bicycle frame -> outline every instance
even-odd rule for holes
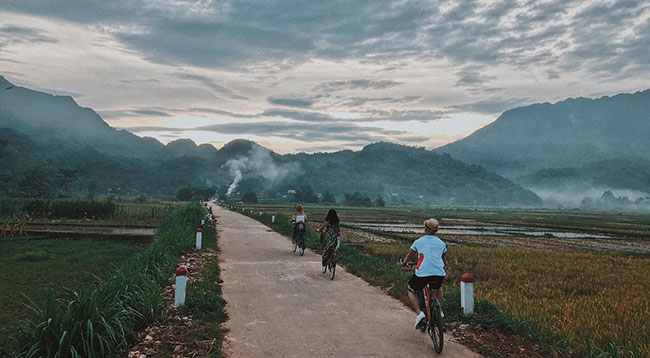
[[[425,312],[428,321],[431,321],[432,319],[431,305],[432,297],[433,294],[431,289],[428,284],[427,284],[424,290],[424,294],[426,310]]]

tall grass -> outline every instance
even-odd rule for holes
[[[75,290],[69,290],[63,298],[55,299],[50,295],[45,306],[33,305],[34,317],[23,322],[19,327],[16,334],[12,336],[16,357],[54,357],[58,358],[77,357],[113,357],[126,348],[129,340],[135,332],[153,320],[160,305],[160,287],[168,281],[173,272],[180,254],[190,249],[194,242],[194,233],[205,210],[198,204],[193,203],[177,211],[174,216],[160,225],[150,246],[133,260],[117,268],[113,274],[104,280],[97,280],[88,286]]]

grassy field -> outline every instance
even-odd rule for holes
[[[140,226],[155,227],[172,216],[176,209],[186,204],[182,202],[138,202],[119,200],[108,200],[104,198],[90,199],[81,198],[69,199],[41,200],[14,198],[0,198],[0,222],[12,222],[63,223],[93,225]]]
[[[591,357],[650,357],[650,295],[650,281],[650,258],[643,256],[631,256],[613,252],[605,254],[514,248],[491,248],[450,245],[446,259],[448,297],[446,312],[455,302],[460,275],[470,271],[476,278],[476,295],[479,314],[497,316],[502,329],[518,333],[564,355]],[[403,209],[383,209],[337,208],[343,221],[412,222],[433,216],[442,218],[476,220],[493,223],[521,224],[534,226],[571,228],[575,230],[608,230],[645,235],[650,228],[644,226],[650,219],[646,216],[585,213],[499,211],[495,212],[452,211],[407,211]],[[344,246],[340,257],[350,272],[360,276],[369,282],[384,288],[392,295],[405,301],[404,286],[408,276],[395,270],[394,263],[408,251],[409,242],[367,243],[360,249]],[[290,213],[292,208],[285,206],[267,207],[259,206],[246,206],[246,214],[264,222],[269,222],[269,215],[259,216],[258,211]],[[307,212],[312,220],[323,218],[328,207],[308,207]],[[281,232],[289,230],[281,222],[272,227]],[[498,311],[496,315],[489,312],[492,308]]]
[[[11,268],[11,273],[4,276],[0,291],[0,342],[4,341],[8,327],[27,317],[32,312],[24,304],[27,300],[21,295],[26,295],[38,305],[43,305],[49,289],[57,296],[63,295],[63,287],[74,288],[91,279],[90,274],[103,277],[115,267],[130,259],[142,250],[142,246],[120,241],[110,241],[91,239],[55,239],[44,236],[40,238],[12,238],[0,239],[0,267]]]
[[[167,285],[181,254],[190,250],[194,244],[194,234],[206,209],[195,203],[175,210],[174,215],[160,224],[151,243],[137,252],[133,258],[115,267],[103,279],[89,277],[87,283],[63,292],[57,291],[58,300],[49,294],[43,304],[38,304],[29,318],[11,333],[11,340],[5,349],[13,352],[16,357],[58,356],[63,357],[98,357],[117,356],[127,349],[136,332],[142,329],[156,318],[161,302],[161,287]],[[105,256],[111,260],[118,252],[106,252]],[[73,272],[74,263],[66,263],[68,271]],[[48,255],[41,253],[28,256],[40,258]]]

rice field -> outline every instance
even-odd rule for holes
[[[518,235],[517,241],[551,240],[559,243],[551,249],[541,249],[526,247],[502,247],[472,244],[468,245],[457,239],[467,235],[461,233],[439,234],[443,239],[452,238],[446,258],[447,283],[456,287],[463,272],[470,272],[476,279],[475,293],[477,301],[488,302],[527,329],[529,335],[543,335],[551,338],[549,349],[564,347],[564,353],[571,356],[606,357],[650,357],[650,256],[644,251],[625,252],[606,245],[596,250],[583,250],[565,243],[579,241],[603,241],[640,243],[643,248],[650,239],[649,216],[584,213],[478,212],[465,212],[465,218],[462,211],[405,213],[401,208],[376,209],[342,208],[339,212],[343,222],[360,224],[353,230],[386,236],[389,240],[364,241],[361,250],[388,263],[394,263],[408,251],[411,241],[418,235],[415,227],[423,217],[440,217],[444,228],[445,223],[463,226],[481,224],[487,229],[501,231],[536,230],[543,232],[558,230],[583,236],[562,238],[549,235]],[[286,213],[291,211],[290,206],[267,208],[259,206],[245,210]],[[328,208],[308,207],[307,212],[311,220],[321,219]]]
[[[29,316],[32,311],[23,304],[29,303],[23,295],[28,297],[38,305],[44,304],[49,290],[58,297],[63,294],[63,287],[75,288],[92,279],[92,274],[102,278],[115,267],[135,256],[142,250],[142,246],[117,240],[75,239],[42,237],[21,237],[0,239],[0,267],[13,268],[11,274],[4,275],[0,288],[0,347],[9,327]]]
[[[537,327],[552,334],[565,337],[570,346],[584,353],[588,340],[603,348],[610,342],[624,351],[637,351],[646,356],[650,354],[650,281],[650,258],[595,254],[509,248],[482,248],[455,245],[449,247],[446,258],[447,281],[458,282],[462,273],[469,272],[476,278],[475,291],[476,299],[492,302],[514,318],[534,322]],[[370,253],[390,261],[396,261],[408,251],[409,243],[367,243],[364,248]]]

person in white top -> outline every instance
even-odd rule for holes
[[[446,251],[446,244],[439,238],[435,235],[439,228],[439,224],[436,219],[430,218],[424,222],[424,233],[425,235],[414,241],[408,253],[403,262],[407,263],[413,260],[417,257],[417,264],[415,272],[408,282],[408,295],[412,305],[418,314],[415,324],[416,330],[427,315],[421,310],[418,295],[428,283],[431,288],[435,290],[435,294],[442,306],[444,296],[442,288],[442,283],[446,274],[444,270],[444,259]]]
[[[300,234],[304,234],[306,227],[307,221],[307,217],[301,204],[294,204],[294,214],[290,220],[293,226],[293,233],[292,240],[294,241],[296,240],[296,236]]]

